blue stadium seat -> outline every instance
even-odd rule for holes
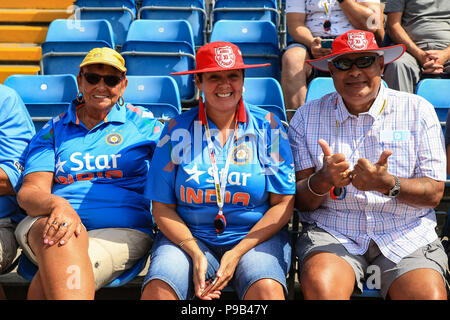
[[[192,28],[196,49],[206,43],[206,24],[207,14],[205,8],[204,0],[142,0],[142,6],[139,10],[138,15],[138,19],[167,20],[184,20],[188,22]]]
[[[115,43],[121,46],[125,40],[130,25],[136,16],[136,7],[135,0],[77,0],[75,3],[76,8],[75,15],[77,19],[88,20],[107,19],[111,24],[114,34]]]
[[[445,124],[448,111],[450,108],[450,100],[449,96],[450,90],[450,79],[429,78],[427,79],[420,80],[416,88],[416,94],[428,100],[434,107],[442,126],[445,127]]]
[[[210,41],[227,41],[236,44],[240,49],[243,55],[244,63],[248,64],[271,63],[270,67],[255,68],[246,70],[246,77],[270,77],[280,80],[279,52],[278,35],[275,25],[269,21],[222,20],[215,23],[211,35]]]
[[[318,99],[327,94],[335,91],[335,89],[333,81],[331,77],[318,77],[311,80],[308,86],[307,94],[305,99],[305,103],[313,100]],[[382,79],[383,86],[388,87],[385,81],[383,80]]]
[[[188,22],[183,20],[142,20],[135,20],[131,25],[125,42],[122,49],[122,55],[125,60],[128,75],[169,75],[169,73],[194,69],[195,61],[195,48],[192,30]],[[178,86],[182,102],[189,102],[195,100],[196,89],[193,75],[185,75],[181,76],[173,76]]]
[[[38,132],[46,122],[52,118],[66,111],[72,100],[75,99],[78,91],[76,77],[70,74],[64,75],[11,75],[5,80],[4,84],[16,90],[24,102],[31,117]]]
[[[246,77],[244,81],[244,89],[243,96],[244,100],[254,105],[258,106],[271,112],[275,114],[283,121],[287,121],[284,102],[282,91],[279,82],[273,78],[256,78]]]
[[[277,26],[279,25],[279,20],[278,5],[276,0],[216,0],[211,13],[211,20],[214,25],[217,21],[224,20],[265,20],[270,21]]]
[[[85,20],[55,19],[49,26],[45,41],[42,45],[41,74],[78,74],[79,70],[79,65],[87,53],[92,49],[98,47],[106,47],[115,48],[115,44],[114,37],[111,25],[107,20]]]
[[[181,113],[181,102],[177,84],[173,78],[169,76],[130,76],[127,76],[128,84],[123,96],[126,102],[136,106],[143,106],[153,113],[154,117],[163,120],[167,120]]]
[[[124,272],[116,278],[103,287],[106,288],[118,287],[127,283],[136,277],[144,268],[146,264],[148,258],[148,254],[147,254],[136,262],[132,267]],[[29,260],[26,255],[22,253],[19,258],[19,261],[17,269],[17,273],[21,276],[30,283],[38,270],[38,267]]]

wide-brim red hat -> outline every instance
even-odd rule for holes
[[[211,72],[232,70],[253,68],[270,66],[270,63],[248,65],[244,64],[242,54],[239,48],[235,44],[228,42],[217,41],[206,44],[199,49],[196,54],[196,69],[187,71],[170,73],[172,75],[181,75],[197,73]]]
[[[306,60],[306,62],[315,68],[324,71],[329,71],[328,63],[337,57],[345,54],[365,52],[373,52],[384,56],[384,64],[390,63],[396,60],[402,56],[405,50],[405,46],[402,44],[386,47],[379,48],[372,32],[360,30],[350,30],[335,39],[332,44],[332,53],[329,55],[318,59]]]

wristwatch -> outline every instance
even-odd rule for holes
[[[399,195],[400,191],[400,181],[398,177],[396,176],[394,176],[395,182],[395,184],[393,188],[389,190],[388,196],[391,198],[395,198]]]
[[[340,3],[341,3],[345,0],[337,0],[339,4]]]

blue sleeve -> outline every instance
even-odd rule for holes
[[[24,175],[34,172],[44,171],[51,172],[55,172],[55,164],[54,133],[54,119],[48,122],[39,132],[39,133],[35,135],[30,143],[28,152],[25,164],[25,171]]]
[[[145,192],[145,196],[151,200],[169,204],[176,204],[177,202],[175,192],[175,182],[177,166],[172,162],[171,153],[171,140],[168,128],[170,126],[166,124],[163,130],[159,141],[157,145],[151,162],[146,184]]]
[[[266,122],[265,132],[267,133],[267,150],[265,168],[267,191],[270,192],[280,194],[295,194],[295,176],[292,152],[290,146],[287,134],[281,122],[277,116],[271,113],[270,112],[266,118],[269,122]]]
[[[26,108],[21,98],[14,90],[2,85],[0,87],[0,167],[7,175],[17,193],[21,184],[23,169],[28,145],[35,132],[34,126]]]

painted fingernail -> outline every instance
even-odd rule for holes
[[[49,244],[51,247],[54,243],[54,241],[50,241]]]
[[[63,240],[61,240],[60,243],[60,245],[64,245],[65,241]]]
[[[46,237],[44,240],[44,244],[48,244],[48,239]]]

